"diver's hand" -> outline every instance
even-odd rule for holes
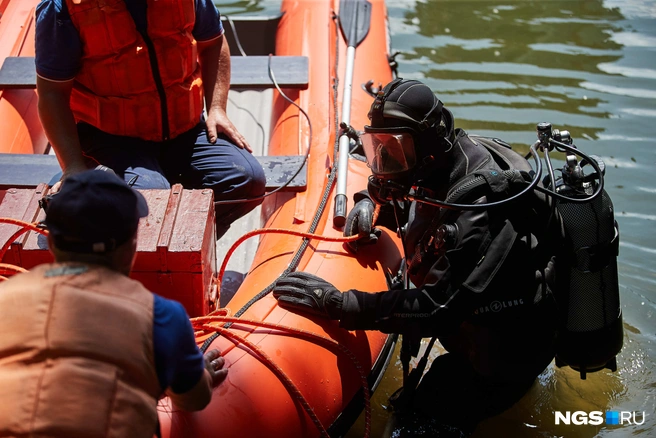
[[[363,198],[355,204],[353,208],[348,214],[344,228],[344,236],[350,236],[358,234],[364,236],[355,241],[346,242],[347,246],[354,252],[357,252],[358,248],[363,245],[375,244],[382,233],[379,229],[373,227],[373,219],[375,206],[372,200],[368,198]]]
[[[339,319],[342,312],[343,297],[341,292],[335,288],[332,284],[318,277],[308,273],[302,272],[294,272],[285,277],[278,280],[273,290],[273,295],[277,299],[280,306],[291,311],[306,313],[330,319]]]

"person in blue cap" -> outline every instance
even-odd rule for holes
[[[210,402],[214,388],[225,380],[228,371],[218,349],[202,355],[197,346],[189,319],[181,304],[153,294],[136,281],[128,277],[135,258],[139,221],[149,214],[145,198],[113,173],[100,170],[90,170],[71,175],[47,204],[45,224],[49,232],[48,243],[56,262],[38,266],[26,273],[16,275],[0,284],[0,381],[0,436],[116,436],[152,438],[158,427],[157,403],[161,396],[168,394],[175,408],[190,411],[201,410]]]

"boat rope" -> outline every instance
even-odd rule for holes
[[[238,49],[241,55],[241,56],[246,57],[247,55],[244,50],[241,44],[240,39],[236,30],[236,28],[232,19],[231,16],[223,15],[222,13],[222,16],[226,18],[232,31],[233,36]]]
[[[238,240],[234,242],[225,255],[217,276],[218,290],[220,295],[222,281],[230,258],[239,246],[248,239],[255,236],[268,233],[279,234],[285,234],[302,237],[308,239],[313,239],[332,242],[353,242],[365,236],[363,235],[354,235],[346,237],[331,237],[287,229],[269,228],[253,230],[242,235]]]
[[[244,338],[232,333],[229,329],[214,327],[213,329],[237,345],[240,344],[247,346],[250,350],[252,355],[257,358],[270,369],[271,369],[292,396],[293,399],[299,402],[319,431],[322,437],[328,438],[329,435],[314,411],[298,388],[288,376],[283,372],[281,368],[276,365],[269,356],[264,353],[259,347]]]
[[[37,223],[33,223],[11,218],[0,218],[0,223],[4,223],[18,226],[20,227],[15,233],[10,236],[0,249],[0,261],[2,261],[6,253],[10,247],[20,236],[29,231],[34,231],[44,235],[48,235],[48,231],[39,227]],[[28,271],[20,266],[6,263],[0,263],[0,281],[3,281],[7,279],[6,275],[24,272]]]
[[[230,249],[224,260],[219,274],[221,278],[218,282],[219,288],[229,257],[239,244],[251,237],[268,232],[281,232],[302,236],[303,240],[285,271],[268,286],[252,298],[236,312],[233,318],[214,316],[201,317],[192,319],[192,325],[194,320],[201,320],[205,318],[226,318],[222,333],[216,330],[204,341],[200,348],[204,353],[220,334],[225,334],[232,324],[248,321],[240,318],[253,304],[261,299],[272,291],[278,279],[285,277],[296,269],[311,240],[316,239],[346,242],[358,239],[362,236],[356,236],[332,238],[314,234],[325,211],[329,197],[335,183],[337,168],[334,163],[327,178],[323,193],[307,232],[303,233],[292,230],[256,230],[241,237]],[[361,376],[365,409],[365,437],[369,437],[371,426],[371,417],[370,394],[367,378],[356,357],[344,347],[331,340],[320,336],[313,333],[260,321],[252,321],[251,324],[263,327],[274,328],[288,332],[305,333],[314,340],[322,339],[321,343],[325,346],[328,341],[332,347],[336,343],[339,349],[344,348],[347,355],[351,357]],[[335,137],[333,151],[333,164],[338,154],[339,142],[337,133],[339,129],[338,94],[339,37],[337,30],[337,14],[333,13],[333,19],[336,25],[335,46],[335,60],[333,82],[333,105]],[[305,114],[310,124],[310,118],[296,103],[291,102]],[[219,313],[225,309],[218,309]],[[308,408],[313,409],[307,404]]]
[[[272,68],[271,65],[272,55],[269,53],[268,64],[268,72],[273,83],[280,95],[298,109],[305,117],[308,123],[308,144],[303,159],[295,172],[286,182],[275,189],[260,196],[247,198],[219,200],[214,202],[214,205],[235,204],[258,201],[262,200],[282,190],[290,184],[300,173],[306,164],[308,159],[312,144],[313,132],[312,124],[309,116],[307,112],[285,94],[279,86]]]
[[[0,223],[5,223],[12,224],[29,228],[33,230],[42,234],[47,234],[47,230],[40,228],[38,224],[12,218],[0,218]]]
[[[337,30],[337,16],[333,11],[333,20],[335,24],[335,64],[332,89],[333,91],[334,132],[333,163],[324,188],[323,194],[315,212],[313,219],[308,229],[307,233],[314,234],[325,211],[329,197],[335,183],[337,168],[334,164],[338,153],[339,137],[337,133],[339,129],[338,98],[338,87],[339,81],[338,77],[339,45],[339,34]],[[234,315],[238,317],[245,313],[252,305],[271,292],[279,278],[283,278],[296,269],[310,242],[311,238],[304,238],[296,252],[290,263],[283,273],[269,285],[253,297],[240,309]],[[212,342],[209,338],[207,342]]]
[[[11,244],[23,234],[29,231],[34,231],[43,235],[48,235],[48,231],[39,227],[37,223],[32,223],[20,220],[9,218],[0,218],[0,223],[6,223],[14,225],[18,225],[20,227],[4,244],[0,249],[0,262],[4,257]]]
[[[306,399],[293,382],[275,362],[259,347],[241,336],[229,331],[226,325],[239,324],[245,324],[277,331],[314,342],[337,354],[343,354],[353,363],[360,380],[364,398],[365,414],[364,437],[369,437],[371,428],[371,415],[370,392],[366,375],[356,356],[347,348],[338,342],[326,337],[304,330],[278,324],[218,315],[210,315],[202,317],[191,318],[192,326],[195,330],[202,332],[218,332],[235,344],[240,343],[248,347],[253,355],[260,360],[276,374],[288,391],[299,401],[323,436],[329,436]],[[218,327],[210,324],[218,322],[223,323],[224,327]]]
[[[5,263],[0,263],[0,275],[4,275],[17,273],[21,273],[28,272],[27,269],[22,268],[22,267],[11,264]]]

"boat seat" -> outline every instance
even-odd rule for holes
[[[60,175],[61,169],[55,155],[25,154],[0,154],[0,167],[2,171],[0,175],[0,189],[36,187],[39,183],[50,183],[55,176]],[[298,169],[303,160],[303,156],[255,156],[263,167],[266,178],[266,190],[270,191],[282,186]],[[307,164],[303,169],[289,185],[281,191],[297,192],[304,191],[307,185]]]
[[[269,74],[269,56],[231,56],[231,89],[252,89],[273,88],[274,84]],[[308,87],[308,58],[304,56],[271,56],[271,69],[280,88],[290,88],[303,89]],[[34,57],[6,57],[0,71],[0,89],[34,89],[36,85],[36,75]]]

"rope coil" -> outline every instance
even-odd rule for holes
[[[46,236],[48,235],[48,231],[39,227],[37,223],[32,223],[21,220],[10,218],[0,218],[0,223],[4,223],[19,226],[20,228],[10,236],[0,249],[0,261],[2,261],[6,253],[13,243],[22,235],[29,231],[33,231]],[[27,270],[19,266],[6,263],[0,263],[0,281],[4,281],[8,278],[4,275],[27,272]]]
[[[252,354],[259,359],[276,374],[291,395],[298,400],[320,432],[322,436],[329,436],[311,407],[303,395],[279,366],[259,347],[243,337],[231,332],[228,328],[225,328],[225,324],[231,324],[231,328],[236,324],[245,324],[286,333],[316,343],[337,354],[340,353],[346,356],[353,364],[359,376],[363,392],[365,417],[364,436],[369,438],[371,427],[371,410],[369,386],[366,375],[356,356],[345,346],[329,338],[304,330],[273,323],[238,318],[226,316],[216,315],[192,318],[192,327],[196,330],[203,333],[218,332],[235,344],[240,343],[248,347]],[[223,326],[210,325],[218,322]]]

